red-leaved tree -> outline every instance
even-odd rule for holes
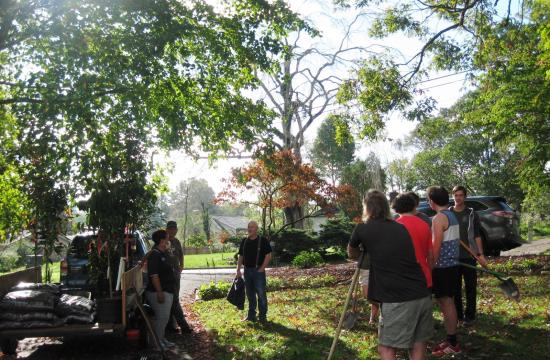
[[[357,194],[350,186],[334,187],[319,177],[314,168],[309,164],[304,163],[289,150],[283,150],[269,156],[261,157],[244,167],[233,169],[232,176],[228,181],[228,186],[217,196],[217,201],[222,202],[226,201],[252,204],[258,206],[261,210],[261,225],[268,235],[272,234],[275,222],[274,213],[276,209],[281,209],[285,215],[285,224],[277,232],[289,227],[304,228],[304,220],[317,214],[322,210],[327,216],[331,216],[338,207],[352,203],[349,199]],[[242,198],[243,192],[252,190],[255,194],[255,200],[246,200]],[[340,204],[339,199],[345,200]],[[303,209],[308,209],[307,214]]]

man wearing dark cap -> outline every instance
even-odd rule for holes
[[[181,273],[183,266],[183,251],[181,243],[176,237],[178,229],[176,221],[168,221],[166,227],[167,232],[170,245],[166,252],[168,255],[169,261],[173,268],[176,288],[175,288],[171,313],[171,318],[167,326],[167,330],[173,332],[177,331],[174,321],[180,328],[182,333],[189,333],[192,331],[185,319],[179,300],[180,283]]]

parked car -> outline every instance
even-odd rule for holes
[[[467,207],[473,208],[480,218],[481,227],[480,231],[485,253],[487,255],[498,256],[503,251],[512,249],[521,246],[523,242],[520,236],[519,229],[519,217],[516,211],[508,205],[505,198],[497,196],[472,196],[466,198],[465,203]],[[419,205],[418,210],[430,216],[434,216],[435,213],[424,198]],[[449,206],[454,206],[454,200],[450,198]]]
[[[81,290],[86,291],[90,290],[89,259],[90,243],[94,240],[97,235],[89,233],[75,235],[72,239],[65,258],[60,261],[60,281],[64,290]],[[144,238],[140,232],[136,232],[131,235],[133,245],[130,254],[130,266],[137,264],[149,251],[151,247],[148,241]]]

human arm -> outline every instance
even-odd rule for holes
[[[267,254],[266,254],[263,262],[261,266],[258,268],[258,272],[264,272],[267,266],[271,260],[273,254],[269,253]]]
[[[486,267],[487,265],[487,260],[484,255],[484,251],[483,244],[480,233],[480,228],[481,224],[480,223],[479,217],[478,215],[474,213],[473,226],[474,224],[474,235],[477,248],[477,259],[481,266]]]
[[[432,221],[432,229],[433,261],[434,265],[439,259],[443,236],[444,231],[448,228],[448,221],[446,216],[441,214],[437,214]]]
[[[243,256],[241,255],[238,256],[237,264],[236,277],[242,277],[241,268],[243,264]]]
[[[245,239],[243,239],[240,244],[238,252],[237,267],[236,273],[236,277],[242,277],[241,269],[243,265],[244,259],[243,257],[244,253],[244,245]]]
[[[152,250],[150,253],[147,263],[148,269],[148,273],[150,277],[151,282],[156,293],[158,303],[163,303],[165,299],[164,298],[164,293],[161,284],[159,275],[160,269],[160,259],[159,255],[156,251]]]
[[[164,303],[165,299],[164,293],[162,289],[159,276],[156,273],[155,275],[151,275],[151,280],[156,293],[158,303]]]
[[[353,260],[354,260],[358,259],[361,252],[359,246],[361,243],[361,238],[359,235],[359,231],[358,229],[359,225],[357,225],[353,231],[349,242],[347,248],[348,257]]]
[[[270,244],[266,238],[260,238],[261,243],[264,253],[265,251],[265,256],[263,261],[261,265],[258,269],[258,272],[264,272],[272,257],[272,249]]]

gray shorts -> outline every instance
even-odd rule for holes
[[[412,348],[413,344],[417,342],[425,342],[432,338],[434,327],[432,312],[432,304],[431,295],[420,299],[398,303],[381,303],[380,319],[378,331],[379,339],[379,344],[389,347],[405,349]]]

